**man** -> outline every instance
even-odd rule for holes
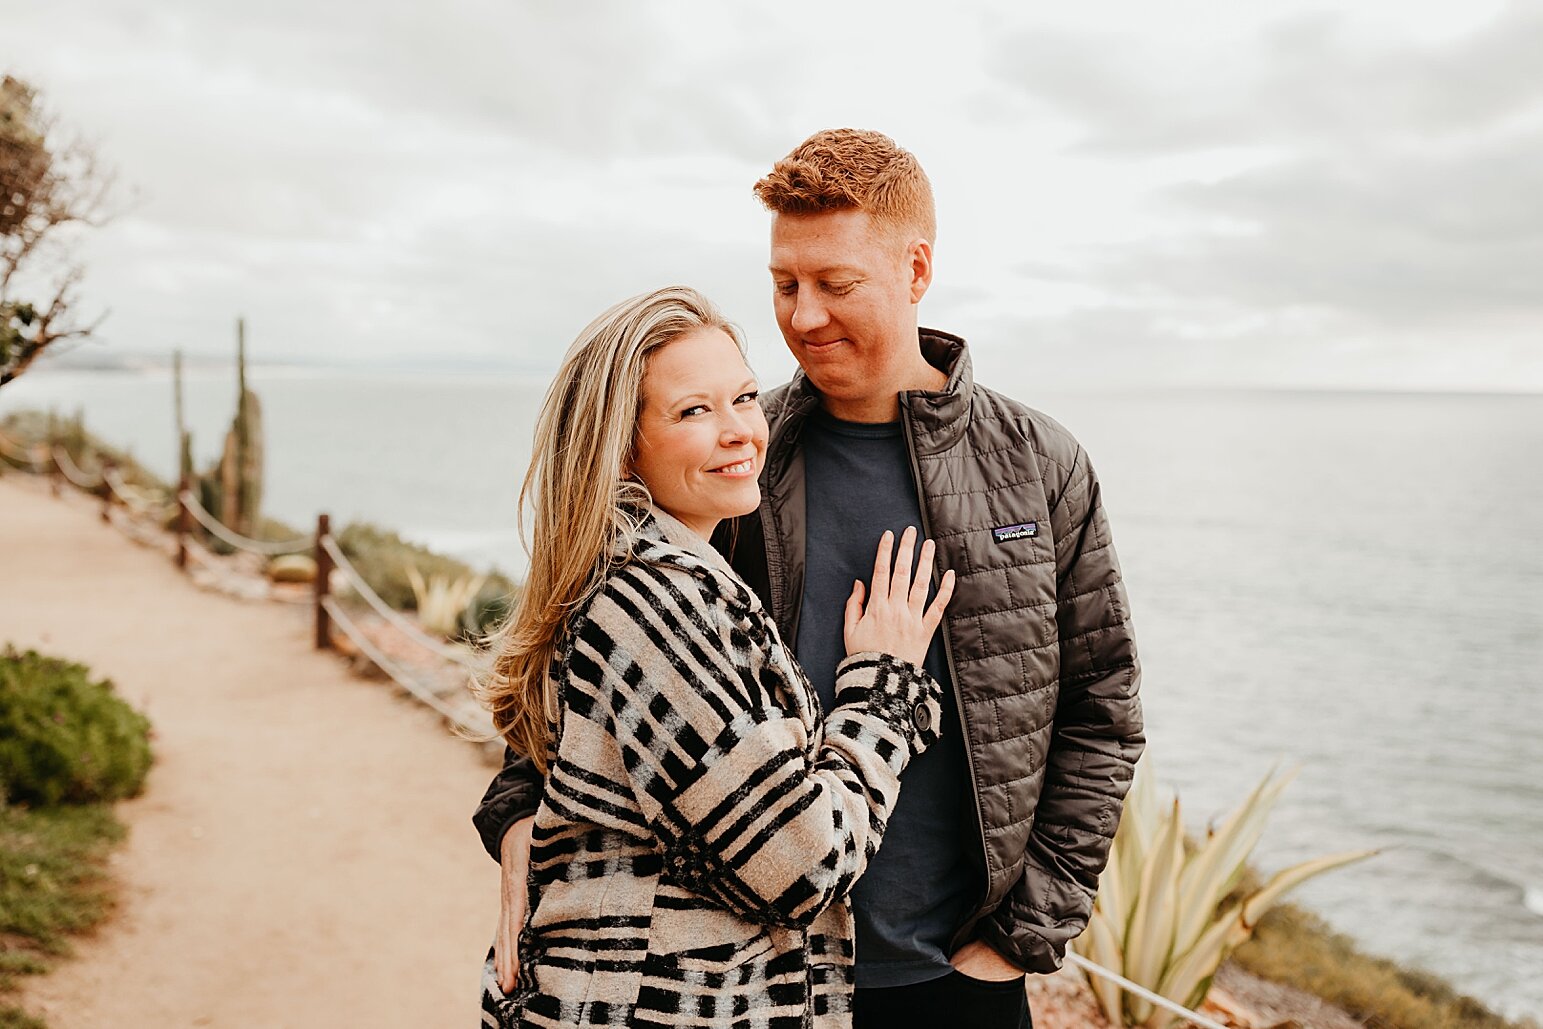
[[[918,524],[937,543],[940,566],[956,570],[956,593],[925,666],[953,694],[937,744],[909,767],[882,846],[850,897],[857,930],[855,1026],[1029,1026],[1022,974],[1059,968],[1066,944],[1083,931],[1143,740],[1139,676],[1126,599],[1092,467],[1078,443],[1054,420],[973,383],[965,342],[947,333],[918,328],[917,307],[931,284],[935,222],[931,186],[915,158],[881,134],[844,129],[820,132],[801,144],[754,187],[772,216],[770,265],[777,322],[802,371],[763,399],[771,429],[758,512],[715,541],[765,602],[827,707],[842,649],[841,612],[854,580],[862,579],[880,533]],[[499,931],[507,967],[523,911],[529,821],[540,792],[527,765],[511,755],[473,818],[491,855],[505,859],[505,917]]]

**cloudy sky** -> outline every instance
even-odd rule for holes
[[[771,317],[765,259],[767,223],[749,188],[776,158],[814,129],[846,124],[884,130],[920,157],[938,194],[937,278],[922,320],[968,336],[984,368],[1027,369],[1052,386],[1094,382],[1543,390],[1543,3],[1466,0],[1327,3],[1152,0],[1136,3],[821,4],[338,0],[255,4],[230,0],[0,0],[0,67],[35,84],[60,122],[91,139],[125,186],[122,214],[84,242],[87,304],[111,311],[101,333],[106,345],[126,351],[227,352],[234,316],[245,313],[257,357],[387,367],[548,369],[584,322],[617,298],[675,280],[702,287],[747,328],[763,378],[791,367]]]

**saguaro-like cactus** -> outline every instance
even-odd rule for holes
[[[224,524],[244,535],[252,536],[259,522],[262,491],[263,453],[260,403],[256,394],[246,385],[244,319],[238,319],[238,397],[236,414],[226,436],[221,458],[200,480],[200,501]]]
[[[191,483],[195,481],[196,477],[192,457],[192,443],[191,432],[186,426],[184,410],[182,373],[182,350],[176,349],[173,356],[174,390],[174,412],[176,436],[178,443],[178,472],[179,480],[184,478]]]

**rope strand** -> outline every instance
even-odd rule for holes
[[[76,465],[66,449],[56,444],[52,449],[54,460],[65,477],[79,488],[89,491],[94,490],[101,485],[103,481],[100,471],[94,472],[94,482],[88,479],[85,472]]]
[[[1068,950],[1065,955],[1067,961],[1090,973],[1111,980],[1126,990],[1205,1029],[1229,1029],[1221,1024],[1155,993],[1110,970]]]
[[[181,492],[180,498],[198,522],[213,535],[235,548],[269,556],[292,553],[310,548],[313,541],[304,537],[289,541],[260,541],[236,533],[222,524],[198,502],[192,491]]]
[[[473,724],[463,717],[461,713],[443,701],[433,690],[419,682],[377,648],[362,632],[347,614],[334,597],[328,596],[321,601],[323,608],[350,640],[394,681],[419,700],[456,725],[469,731],[480,732],[482,727]]]
[[[103,477],[111,490],[129,509],[140,515],[149,515],[158,519],[168,514],[175,506],[174,502],[164,498],[157,500],[146,499],[151,494],[127,483],[115,468],[107,468],[103,473]]]
[[[334,538],[330,534],[322,538],[322,547],[338,568],[346,574],[357,593],[381,616],[426,649],[475,671],[481,671],[485,663],[473,659],[463,650],[449,646],[429,636],[390,607],[370,586],[347,558]]]

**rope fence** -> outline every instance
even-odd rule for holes
[[[93,473],[94,479],[88,478],[86,473],[77,466],[66,449],[55,444],[52,448],[52,455],[56,465],[69,481],[83,490],[94,491],[102,485],[104,479],[99,471]]]
[[[161,497],[128,483],[110,460],[92,473],[81,468],[63,446],[46,444],[22,445],[0,434],[0,454],[38,474],[56,473],[84,491],[97,493],[104,484],[102,519],[139,544],[154,545],[165,538],[160,529],[175,510],[182,514],[175,526],[178,567],[192,566],[216,575],[223,571],[216,557],[192,538],[192,521],[234,550],[266,557],[312,551],[318,565],[315,598],[318,649],[331,648],[330,625],[334,625],[398,686],[461,730],[479,734],[486,728],[467,717],[373,641],[330,591],[330,570],[336,566],[358,597],[395,630],[438,658],[466,670],[469,678],[485,669],[486,659],[431,636],[386,603],[351,562],[329,530],[327,515],[319,516],[316,538],[302,537],[286,541],[260,540],[241,534],[223,523],[202,505],[185,481],[173,497]]]
[[[267,541],[257,540],[237,533],[225,526],[203,507],[190,490],[184,490],[178,495],[185,509],[211,534],[234,548],[267,556],[276,556],[297,552],[312,547],[312,540],[303,537],[288,541]]]
[[[359,628],[334,597],[328,596],[321,601],[322,606],[341,631],[378,667],[400,686],[420,701],[460,728],[474,732],[483,728],[467,720],[458,710],[447,704],[429,687],[423,684],[380,650]]]
[[[440,656],[476,671],[481,671],[485,663],[476,661],[462,649],[449,646],[423,632],[393,609],[375,592],[347,558],[334,538],[329,534],[321,537],[321,545],[329,557],[348,579],[354,590],[363,599],[384,619],[417,643]]]
[[[175,507],[175,502],[165,497],[151,499],[149,493],[126,482],[114,467],[109,466],[104,469],[102,476],[113,493],[123,504],[136,514],[162,519]]]

